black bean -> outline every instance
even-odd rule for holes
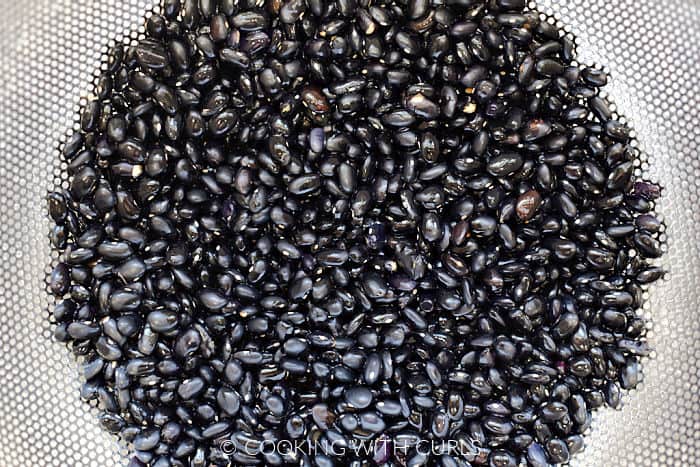
[[[524,85],[528,84],[532,81],[534,73],[535,67],[536,62],[534,57],[528,54],[522,61],[519,67],[518,74],[518,79],[520,84]]]
[[[599,248],[592,248],[586,251],[586,257],[590,264],[597,269],[608,269],[613,267],[615,262],[615,256],[612,252]]]
[[[220,421],[212,424],[203,429],[201,434],[203,438],[209,439],[218,438],[230,431],[232,428],[232,423],[228,421]]]
[[[371,433],[380,433],[385,429],[386,425],[383,419],[377,414],[373,412],[362,412],[360,415],[360,425],[362,429],[367,431]]]
[[[408,11],[410,19],[417,19],[425,15],[428,10],[430,2],[427,0],[411,0],[408,5]]]
[[[234,16],[233,15],[232,22],[233,26],[243,31],[254,31],[262,29],[265,27],[267,21],[264,15],[258,11],[249,10],[241,12]]]
[[[99,337],[95,344],[95,348],[98,354],[106,360],[110,361],[114,361],[119,360],[122,356],[122,352],[118,344],[117,344],[110,339],[104,336]]]
[[[216,137],[224,136],[230,132],[233,129],[237,122],[237,116],[232,110],[224,110],[209,120],[208,129],[211,134]]]
[[[138,293],[133,292],[123,289],[115,292],[110,296],[109,305],[115,311],[134,311],[141,305],[141,298]]]
[[[478,216],[471,221],[472,232],[477,235],[481,236],[488,237],[494,234],[496,230],[497,226],[497,221],[493,218],[489,216]]]
[[[660,242],[648,234],[644,233],[638,233],[634,235],[634,244],[638,247],[640,251],[645,257],[654,258],[660,257],[662,253]]]
[[[504,153],[490,159],[487,165],[487,169],[492,175],[501,177],[510,175],[518,171],[523,166],[523,157],[516,153]]]
[[[53,294],[57,296],[64,296],[68,291],[70,284],[69,269],[67,265],[63,263],[59,263],[52,271],[49,281],[49,286]]]
[[[498,6],[504,9],[511,10],[520,10],[524,8],[526,4],[526,0],[498,0],[497,2]]]
[[[177,391],[179,396],[184,400],[188,400],[193,398],[200,394],[204,390],[205,384],[203,380],[198,377],[187,379],[178,385]]]
[[[300,0],[290,0],[283,4],[280,10],[280,18],[284,23],[289,24],[293,24],[299,20],[306,7],[306,3]]]
[[[133,254],[133,250],[129,244],[125,242],[103,242],[98,246],[97,251],[102,257],[108,260],[115,261],[127,259]]]
[[[116,269],[116,273],[123,281],[127,283],[136,281],[140,279],[145,273],[147,268],[145,263],[139,258],[133,258],[122,264]]]
[[[330,424],[332,424],[335,420],[335,415],[331,412],[326,404],[317,404],[312,407],[311,412],[314,421],[319,428],[324,429],[328,429]]]
[[[341,250],[326,250],[317,254],[316,258],[319,263],[323,265],[330,266],[341,266],[347,261],[349,257],[348,252]]]
[[[152,329],[157,332],[163,332],[163,333],[171,331],[177,327],[179,319],[175,313],[167,311],[154,311],[148,314],[147,320]]]
[[[96,128],[100,115],[101,107],[99,101],[95,100],[88,103],[84,109],[82,110],[80,123],[81,125],[81,129],[86,132],[92,131]]]
[[[530,464],[534,467],[547,467],[549,464],[547,457],[544,450],[540,444],[533,442],[527,449],[527,459]]]
[[[346,402],[352,407],[356,409],[364,409],[368,407],[372,402],[373,398],[372,393],[369,389],[362,387],[356,387],[345,390],[344,397]]]
[[[396,110],[385,115],[382,120],[386,124],[391,126],[400,128],[407,127],[414,123],[415,119],[408,111],[402,110]]]
[[[560,63],[555,60],[549,59],[541,59],[536,64],[536,68],[537,72],[543,75],[548,76],[555,76],[560,74],[564,71],[565,67]]]
[[[156,429],[150,429],[152,430],[143,431],[134,438],[133,443],[135,448],[142,451],[148,451],[152,449],[157,445],[160,440],[160,431]]]
[[[639,364],[636,360],[630,360],[624,367],[620,376],[620,384],[623,389],[632,389],[636,387],[641,380],[641,372]]]
[[[439,106],[434,102],[419,92],[409,97],[406,101],[406,108],[417,116],[429,120],[437,118],[440,112]]]
[[[141,66],[150,69],[157,70],[165,68],[168,62],[168,58],[166,50],[163,44],[153,39],[145,39],[140,41],[136,48],[136,56]]]
[[[655,184],[643,181],[638,181],[634,183],[634,190],[635,194],[642,196],[647,199],[652,200],[657,199],[661,194],[661,187]]]
[[[604,86],[607,82],[608,78],[606,74],[601,70],[593,69],[595,68],[583,68],[581,75],[583,78],[589,85],[599,87]]]
[[[229,300],[216,290],[202,290],[199,295],[199,299],[206,308],[210,310],[218,310],[224,307]]]
[[[357,184],[357,180],[355,170],[351,165],[346,163],[341,163],[338,168],[339,180],[341,188],[348,193],[353,193],[355,190]]]
[[[58,223],[62,223],[66,216],[67,210],[66,201],[62,194],[58,193],[51,193],[47,198],[48,204],[48,208],[49,214],[54,221]]]
[[[522,135],[524,142],[530,142],[538,140],[550,134],[552,130],[549,122],[542,120],[533,120],[528,122],[523,131]]]
[[[639,283],[646,284],[651,283],[662,278],[666,272],[662,268],[658,267],[652,267],[644,270],[639,273],[636,278]]]
[[[72,338],[77,340],[81,340],[93,338],[100,335],[101,331],[99,325],[92,323],[87,323],[75,321],[67,325],[67,334]]]
[[[70,185],[71,194],[77,199],[81,199],[93,193],[97,186],[97,173],[90,167],[84,167],[79,172],[74,175]]]
[[[296,178],[292,180],[289,184],[289,189],[290,193],[300,196],[310,193],[316,190],[320,187],[320,178],[316,175],[305,175]]]
[[[546,447],[551,461],[555,463],[566,463],[570,460],[570,455],[569,450],[567,444],[563,440],[557,439],[552,439],[547,442]]]
[[[310,131],[309,136],[309,144],[312,151],[319,153],[323,150],[325,143],[325,134],[322,128],[315,128]]]
[[[155,88],[153,93],[153,97],[156,102],[167,114],[171,115],[175,115],[179,109],[178,97],[172,89],[164,85],[160,85]]]
[[[218,390],[216,398],[218,406],[229,416],[233,416],[237,414],[240,408],[240,396],[233,390],[229,388],[223,387]]]

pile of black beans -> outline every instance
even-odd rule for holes
[[[653,209],[661,188],[634,175],[640,163],[627,126],[619,121],[599,90],[609,79],[602,70],[577,64],[573,40],[520,0],[167,0],[146,20],[145,38],[112,47],[95,85],[95,97],[81,110],[80,127],[61,146],[70,182],[47,198],[54,226],[49,238],[62,257],[50,276],[56,339],[67,342],[84,366],[83,399],[99,401],[102,425],[131,444],[132,466],[279,465],[321,466],[542,466],[565,463],[581,448],[595,408],[620,405],[622,389],[634,388],[641,379],[639,358],[649,354],[641,312],[644,286],[664,275],[651,259],[662,255],[662,226]],[[314,443],[315,449],[273,449],[274,442]],[[374,441],[374,449],[355,451],[350,447]]]

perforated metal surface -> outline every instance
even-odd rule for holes
[[[71,126],[108,42],[136,32],[143,23],[143,13],[152,5],[153,0],[5,0],[0,3],[0,103],[0,308],[0,466],[108,466],[125,464],[124,451],[114,439],[99,428],[93,411],[79,400],[79,379],[73,358],[61,344],[51,344],[47,294],[42,292],[50,256],[43,198],[60,172],[55,144]],[[640,148],[651,156],[644,172],[667,187],[659,210],[665,214],[670,240],[670,252],[664,264],[673,270],[670,280],[652,290],[646,307],[655,322],[650,336],[657,350],[654,359],[645,363],[645,384],[628,397],[622,412],[607,410],[598,413],[584,453],[574,460],[576,466],[700,466],[696,453],[700,445],[700,299],[700,231],[696,227],[700,219],[699,102],[700,59],[697,44],[700,39],[700,1],[691,0],[539,0],[540,10],[557,15],[577,36],[581,61],[606,65],[614,76],[607,90],[637,132]]]

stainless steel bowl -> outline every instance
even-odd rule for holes
[[[51,343],[48,316],[49,300],[43,281],[51,258],[43,197],[60,178],[60,162],[55,148],[58,141],[74,123],[75,114],[88,93],[94,70],[98,68],[109,41],[136,34],[153,0],[1,0],[0,9],[0,466],[109,466],[126,464],[124,447],[98,427],[94,411],[79,400],[79,378],[73,358],[61,344]],[[642,387],[625,397],[625,406],[619,413],[608,409],[597,412],[586,450],[571,463],[578,466],[700,466],[697,454],[700,443],[700,227],[700,98],[700,0],[539,0],[539,10],[554,15],[578,37],[580,61],[607,65],[614,78],[606,90],[636,130],[640,150],[649,155],[642,167],[646,176],[667,186],[659,210],[665,214],[670,251],[663,264],[672,271],[668,280],[650,290],[645,312],[654,319],[650,335],[656,350],[654,358],[645,362],[645,380]]]

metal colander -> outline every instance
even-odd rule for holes
[[[154,0],[4,0],[0,2],[0,100],[0,312],[0,466],[109,466],[126,464],[126,449],[97,425],[96,411],[79,400],[79,377],[75,361],[63,345],[51,342],[51,327],[47,318],[50,303],[44,281],[51,259],[44,196],[60,179],[62,170],[56,149],[58,142],[75,123],[75,115],[89,93],[93,76],[110,41],[137,37],[145,12],[153,6]],[[657,352],[644,364],[645,380],[641,387],[626,397],[622,411],[602,410],[596,414],[585,452],[575,457],[572,466],[700,466],[700,316],[699,307],[700,269],[700,156],[700,83],[700,0],[538,0],[539,11],[556,16],[577,38],[579,57],[584,63],[605,65],[614,76],[606,91],[636,131],[639,148],[647,155],[641,167],[646,177],[667,186],[658,208],[665,215],[670,251],[662,264],[672,271],[668,281],[651,289],[644,312],[654,320],[648,335]]]

